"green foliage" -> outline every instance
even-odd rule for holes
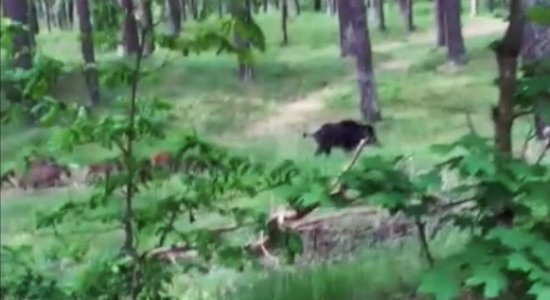
[[[526,13],[528,19],[532,21],[541,25],[548,26],[550,26],[550,8],[542,6],[536,6],[529,8]]]

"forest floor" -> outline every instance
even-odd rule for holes
[[[314,142],[302,139],[302,132],[310,131],[323,122],[346,118],[358,118],[357,87],[351,62],[342,60],[339,55],[336,21],[329,16],[304,13],[289,23],[290,45],[280,48],[279,16],[275,14],[262,15],[259,20],[268,40],[268,51],[258,56],[258,77],[254,85],[243,86],[234,78],[235,59],[230,57],[208,54],[183,58],[162,50],[147,63],[155,66],[167,59],[171,61],[162,72],[146,80],[142,92],[170,100],[176,105],[175,112],[181,125],[173,129],[173,135],[190,124],[210,138],[260,160],[275,161],[289,158],[303,164],[317,166],[327,173],[335,173],[348,158],[341,152],[321,161],[313,157]],[[505,25],[501,20],[484,16],[476,18],[464,17],[464,33],[469,62],[462,69],[450,71],[440,66],[445,62],[444,51],[433,47],[435,36],[432,29],[432,19],[425,7],[418,5],[417,32],[407,36],[399,29],[401,25],[394,12],[388,13],[389,33],[371,32],[372,37],[377,87],[384,120],[376,126],[385,148],[366,151],[375,154],[410,154],[414,159],[415,168],[421,168],[435,160],[427,148],[431,144],[451,141],[467,131],[465,113],[470,112],[477,130],[484,135],[490,135],[489,105],[495,102],[497,94],[492,82],[496,76],[496,66],[488,44],[503,33]],[[397,291],[414,284],[421,265],[416,245],[386,249],[369,249],[359,261],[336,266],[325,266],[295,274],[272,274],[254,288],[250,295],[242,295],[239,300],[313,299],[312,294],[324,293],[326,299],[353,299],[336,295],[330,296],[330,289],[354,291],[355,299],[400,299]],[[88,189],[80,185],[37,191],[2,190],[1,198],[15,201],[1,201],[1,222],[2,244],[41,244],[43,249],[34,249],[37,262],[46,261],[56,240],[51,231],[34,229],[38,214],[55,209],[70,199],[84,199],[89,193]],[[84,241],[91,245],[87,258],[100,256],[106,249],[113,250],[121,232],[105,229],[103,224],[92,224],[80,229],[78,220],[70,220],[59,230],[70,235],[65,242],[74,247]],[[39,147],[47,142],[49,131],[37,128],[3,128],[1,149],[2,169],[20,165],[22,149],[31,145]],[[70,63],[80,62],[77,33],[54,32],[40,36],[39,43],[46,54],[64,53],[63,60]],[[94,147],[83,147],[73,155],[61,158],[63,162],[82,166],[107,156],[110,152]],[[82,79],[74,75],[62,80],[56,93],[66,100],[82,98]],[[220,270],[205,280],[193,281],[199,287],[210,287],[216,282],[227,284],[227,277],[235,275],[225,270]],[[439,240],[436,250],[442,253],[457,246],[455,236]],[[185,294],[189,278],[183,276],[179,284],[175,284],[171,292]],[[266,199],[253,199],[252,206],[266,210],[271,205]],[[525,135],[530,120],[525,120],[514,134],[519,138]],[[73,227],[83,231],[104,230],[95,236],[72,231]],[[105,53],[98,58],[106,62],[115,58]],[[205,218],[204,222],[222,222],[219,220]],[[143,149],[163,148],[164,144]],[[202,299],[197,294],[188,299]]]

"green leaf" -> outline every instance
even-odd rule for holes
[[[528,19],[538,24],[546,26],[550,26],[550,8],[538,5],[528,9],[526,12],[526,15]]]
[[[418,290],[421,293],[434,295],[436,300],[448,300],[455,299],[459,295],[460,289],[460,282],[458,278],[454,275],[454,270],[450,268],[442,266],[436,267],[428,271],[423,275],[421,279],[421,283]]]
[[[508,256],[507,261],[508,259],[508,263],[507,267],[511,270],[516,270],[520,271],[527,272],[531,271],[535,266],[533,264],[525,255],[519,252],[517,252]]]
[[[541,282],[537,282],[532,286],[528,292],[528,294],[532,295],[536,297],[536,300],[546,300],[550,299],[550,284]]]
[[[500,270],[499,266],[495,264],[485,265],[478,265],[473,266],[472,272],[472,276],[465,281],[468,286],[475,286],[484,285],[484,296],[488,298],[492,298],[497,297],[500,293],[507,285],[507,280],[503,273]]]
[[[508,229],[502,228],[495,228],[488,233],[487,236],[488,239],[496,239],[500,241],[504,245],[512,249],[517,250],[522,250],[532,245],[537,238],[530,233],[517,228],[512,228]]]

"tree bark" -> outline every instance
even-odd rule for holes
[[[282,40],[282,44],[283,46],[288,44],[288,32],[287,28],[288,14],[288,0],[280,0],[282,1],[281,14],[281,20],[282,34],[283,36]]]
[[[97,73],[95,57],[93,35],[93,31],[90,19],[90,12],[88,0],[78,0],[76,7],[78,16],[81,39],[80,37],[82,54],[85,64],[84,71],[84,75],[88,93],[89,100],[88,105],[94,105],[98,103],[100,98],[99,87],[98,73]]]
[[[301,15],[301,6],[299,0],[294,0],[294,6],[296,13],[297,16]]]
[[[470,0],[470,16],[472,16],[473,17],[478,15],[479,11],[479,1],[477,0]]]
[[[179,0],[181,9],[181,18],[182,22],[185,22],[187,19],[187,11],[186,13],[187,5],[186,0]],[[218,5],[220,2],[220,0],[218,0]]]
[[[45,14],[46,20],[46,25],[49,33],[50,31],[51,33],[51,5],[49,0],[45,0],[43,1]]]
[[[236,0],[232,0],[229,4],[229,9],[231,14],[235,19],[239,20],[244,23],[251,22],[252,18],[250,10],[246,4],[241,1]],[[254,71],[253,66],[251,62],[246,60],[241,57],[238,57],[239,71],[239,77],[242,82],[249,82],[253,81],[254,75]],[[250,42],[246,40],[236,32],[233,38],[236,45],[240,48],[245,51],[250,48]]]
[[[517,81],[516,77],[517,73],[518,58],[520,54],[525,21],[522,14],[519,0],[511,0],[510,9],[510,21],[508,27],[502,40],[494,44],[493,49],[495,53],[499,72],[499,96],[496,116],[495,121],[495,148],[501,153],[507,155],[512,155],[512,130],[514,119],[514,97],[516,90]]]
[[[189,0],[189,7],[191,11],[192,16],[194,20],[197,20],[199,16],[197,0]]]
[[[372,5],[374,10],[375,22],[377,25],[378,29],[382,32],[386,31],[385,15],[384,8],[384,0],[372,0]]]
[[[30,1],[29,3],[29,7],[30,11],[29,10],[30,22],[30,26],[31,32],[35,35],[39,33],[39,25],[37,9],[36,3],[34,1]]]
[[[141,0],[141,7],[143,14],[142,25],[146,31],[144,37],[143,44],[144,42],[143,49],[143,55],[146,56],[151,55],[155,51],[154,34],[153,18],[152,11],[152,0]]]
[[[452,65],[464,65],[466,62],[464,41],[461,28],[460,5],[460,0],[444,0],[443,3],[444,20],[447,50],[447,61]]]
[[[415,29],[413,17],[413,0],[398,0],[398,3],[401,14],[404,21],[405,27],[405,29],[409,32],[413,32]]]
[[[262,0],[263,10],[264,13],[267,13],[268,9],[268,0]]]
[[[181,10],[180,1],[178,0],[167,0],[167,4],[169,19],[170,28],[170,32],[172,36],[178,36],[181,32],[182,25],[181,18]]]
[[[23,30],[13,34],[13,42],[14,68],[30,69],[32,66],[32,46],[34,43],[34,35],[27,30]],[[30,11],[27,1],[15,0],[3,0],[3,4],[4,12],[8,18],[25,26],[29,26]]]
[[[74,27],[74,17],[75,9],[73,0],[65,0],[66,5],[65,7],[67,19],[67,22],[69,29],[73,29]]]
[[[526,20],[523,35],[521,54],[522,63],[524,68],[543,60],[550,60],[550,27],[537,24]],[[540,95],[535,103],[535,112],[534,125],[536,134],[538,139],[541,140],[545,139],[543,131],[550,124],[544,120],[540,115],[536,113],[537,107],[546,102],[550,104],[550,92],[545,94]],[[539,6],[550,7],[550,2],[542,0],[522,0],[522,7],[524,11],[534,6]],[[528,77],[530,74],[526,74]]]
[[[139,50],[139,40],[137,24],[134,14],[134,6],[132,0],[121,0],[122,7],[125,11],[123,26],[123,32],[122,36],[123,44],[125,55],[132,54],[137,54]]]
[[[314,0],[313,3],[313,8],[315,12],[321,12],[322,10],[322,1],[320,0]]]
[[[364,119],[371,123],[381,120],[381,113],[377,102],[377,98],[375,86],[375,81],[372,63],[372,53],[368,28],[366,20],[365,3],[361,0],[349,0],[350,10],[352,13],[352,19],[348,24],[346,30],[347,40],[351,41],[353,52],[355,58],[357,78],[360,93],[360,110]]]
[[[347,31],[353,17],[353,13],[351,10],[351,6],[349,1],[337,1],[338,8],[339,32],[340,41],[341,57],[345,57],[352,54],[352,47],[353,49],[352,41],[346,39],[350,36],[346,34],[346,29]]]
[[[442,47],[446,45],[446,35],[445,14],[443,4],[443,0],[433,0],[434,4],[434,11],[436,27],[436,44],[438,47]]]

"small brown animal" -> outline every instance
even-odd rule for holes
[[[34,188],[51,187],[59,185],[61,182],[61,177],[64,173],[69,179],[71,176],[71,172],[67,167],[57,164],[43,163],[33,165],[25,176],[19,180],[19,184],[21,188],[26,189],[30,187]]]
[[[119,160],[114,159],[110,159],[104,161],[92,164],[89,165],[85,178],[86,181],[97,178],[102,177],[107,177],[116,172],[122,171],[122,166]]]

